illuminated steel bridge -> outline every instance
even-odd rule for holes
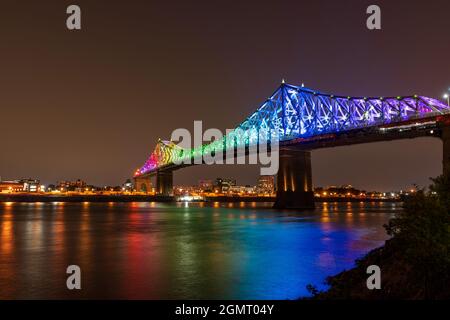
[[[182,149],[172,142],[159,140],[156,147],[142,167],[135,172],[136,185],[153,174],[157,175],[157,192],[166,195],[171,192],[173,171],[187,165],[183,164],[216,150],[226,151],[231,149],[248,148],[261,142],[261,132],[268,140],[276,136],[280,143],[280,168],[277,179],[277,207],[312,207],[313,203],[310,150],[333,146],[427,136],[441,137],[444,141],[444,170],[450,170],[450,143],[449,139],[450,107],[438,100],[418,95],[391,97],[355,97],[326,94],[303,87],[282,83],[274,93],[252,114],[232,131],[221,139],[192,149]]]

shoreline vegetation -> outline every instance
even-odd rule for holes
[[[437,300],[450,299],[450,172],[432,180],[432,184],[427,192],[423,189],[404,201],[404,209],[399,215],[393,218],[384,226],[387,233],[391,238],[385,242],[384,246],[372,250],[362,258],[357,260],[354,268],[329,277],[324,281],[330,288],[324,291],[318,291],[316,287],[308,284],[307,289],[313,295],[307,300],[348,300]],[[376,265],[380,267],[381,273],[381,289],[368,290],[366,283],[369,276],[366,269],[371,265]]]

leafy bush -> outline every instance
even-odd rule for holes
[[[434,179],[429,192],[420,190],[404,202],[404,211],[390,221],[385,227],[389,235],[393,236],[393,244],[396,250],[402,250],[402,257],[411,268],[414,280],[424,289],[424,298],[430,298],[440,295],[439,290],[449,290],[450,278],[450,175],[446,174]]]

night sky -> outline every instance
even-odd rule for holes
[[[116,185],[125,181],[147,158],[159,137],[167,140],[174,128],[193,128],[193,120],[202,120],[206,128],[232,128],[253,112],[278,86],[283,78],[289,83],[336,94],[362,96],[391,96],[418,94],[439,98],[450,85],[450,1],[362,1],[203,1],[30,1],[2,1],[0,12],[0,91],[1,139],[0,176],[4,179],[27,177],[40,178],[44,183],[80,178],[97,185]],[[441,172],[442,146],[438,139],[422,138],[418,139],[328,149],[313,152],[313,177],[315,186],[349,183],[361,188],[387,190],[404,188],[414,183],[428,186],[428,178]],[[237,178],[240,184],[255,184],[258,166],[201,166],[175,172],[175,184],[197,183],[198,179],[225,176]],[[82,31],[66,30],[66,6],[77,3],[82,9]],[[369,31],[366,27],[366,7],[377,3],[382,9],[382,31]]]

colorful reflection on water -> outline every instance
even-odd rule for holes
[[[313,284],[325,289],[323,282],[326,277],[352,267],[355,259],[383,243],[387,237],[382,226],[391,217],[402,208],[399,203],[323,203],[314,211],[301,212],[273,210],[268,203],[189,203],[168,204],[148,203],[61,203],[0,203],[0,299],[22,298],[41,299],[75,298],[156,299],[294,299],[307,295],[306,284]],[[66,267],[72,264],[80,265],[82,272],[82,291],[70,291],[66,289]]]

